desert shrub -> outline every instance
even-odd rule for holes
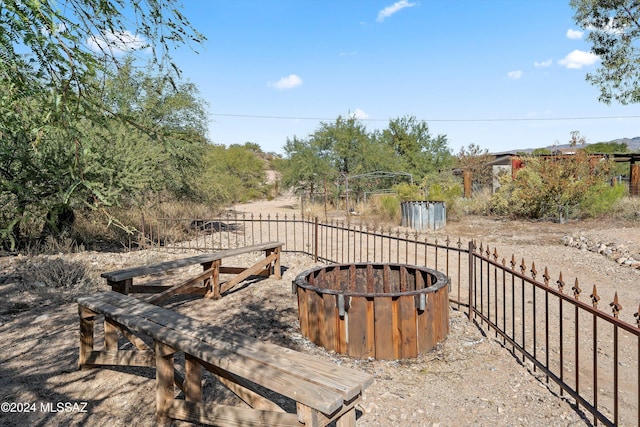
[[[424,197],[424,191],[418,186],[414,184],[404,183],[393,185],[393,189],[396,193],[398,198],[401,202],[407,201],[422,200]]]
[[[374,199],[371,210],[373,215],[377,216],[380,221],[387,221],[396,224],[400,223],[401,218],[400,199],[395,195],[382,195]]]
[[[627,196],[619,199],[614,203],[611,209],[613,214],[617,217],[630,220],[640,220],[640,198],[636,197],[631,197]]]
[[[205,219],[218,217],[226,205],[218,205],[187,200],[179,200],[166,194],[156,194],[155,197],[148,197],[145,203],[126,203],[121,206],[117,206],[95,210],[90,209],[78,210],[72,232],[72,238],[78,243],[78,247],[90,249],[101,249],[108,247],[115,249],[129,248],[152,238],[153,242],[184,238],[185,229],[192,219]],[[181,222],[159,222],[166,218],[184,220]],[[148,232],[154,230],[153,236]],[[69,252],[62,250],[53,253],[64,252]]]
[[[493,189],[489,187],[484,187],[479,191],[475,191],[472,198],[464,198],[459,201],[462,211],[467,215],[490,215],[492,210],[491,208],[491,204],[493,193]]]
[[[458,179],[452,175],[448,174],[442,174],[436,177],[432,177],[426,181],[428,183],[427,188],[428,200],[433,201],[441,201],[445,202],[448,220],[455,220],[460,218],[463,214],[461,200],[463,193],[463,188]]]
[[[589,188],[579,206],[582,217],[597,217],[603,214],[611,212],[616,202],[624,197],[627,193],[627,189],[625,185],[619,184],[611,185],[605,182],[599,182]]]
[[[33,240],[27,243],[22,250],[23,253],[29,255],[35,255],[48,254],[50,255],[64,253],[66,254],[83,252],[85,249],[83,244],[79,243],[76,239],[69,237],[56,237],[49,235],[45,239],[37,240]]]
[[[518,172],[519,180],[512,180],[511,175],[504,175],[499,178],[500,184],[499,190],[492,196],[490,206],[491,212],[497,215],[503,216],[529,218],[539,218],[545,215],[546,207],[546,201],[542,192],[539,192],[535,189],[543,187],[543,183],[541,177],[536,173],[532,173],[532,170],[526,170],[524,169]]]
[[[556,156],[548,157],[528,156],[521,158],[525,166],[519,170],[513,179],[510,175],[501,176],[500,181],[501,187],[493,196],[491,202],[491,211],[496,214],[519,218],[528,218],[535,219],[564,217],[568,214],[575,217],[591,216],[605,212],[612,206],[612,202],[623,195],[622,189],[608,187],[608,179],[611,163],[603,160],[596,164],[585,152],[579,151],[574,156]]]
[[[98,280],[95,273],[84,263],[80,261],[68,261],[61,258],[37,257],[26,257],[17,265],[17,272],[21,276],[23,284],[27,287],[31,289],[47,291],[52,290],[60,290],[79,291],[84,292],[98,287]]]

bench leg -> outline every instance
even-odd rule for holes
[[[167,425],[171,422],[167,414],[170,405],[174,397],[174,350],[169,346],[161,342],[155,341],[156,359],[156,416],[158,425]]]
[[[78,307],[80,320],[80,340],[79,355],[78,368],[81,369],[86,365],[88,359],[94,348],[94,323],[95,313],[87,308],[79,305]]]
[[[202,401],[202,367],[195,357],[185,353],[185,375],[184,388],[185,400],[190,401],[198,402]]]
[[[296,404],[298,421],[306,427],[321,427],[320,421],[318,417],[316,412],[309,407],[298,402]]]
[[[104,325],[104,342],[106,351],[118,351],[118,327],[111,322],[109,318],[105,318]]]
[[[118,281],[113,281],[107,280],[108,287],[109,286],[111,286],[112,290],[119,293],[124,294],[126,295],[130,293],[133,282],[133,279],[124,279],[126,280]]]
[[[281,274],[281,264],[280,257],[281,249],[282,248],[278,247],[277,248],[265,250],[265,257],[268,257],[275,253],[275,258],[273,262],[273,273],[272,273],[276,279],[281,279],[282,275]]]
[[[355,427],[356,425],[356,412],[355,408],[352,407],[351,409],[336,420],[336,427]]]
[[[276,258],[274,262],[274,274],[276,279],[280,279],[282,278],[281,271],[281,263],[280,258],[281,248],[279,247],[274,250],[276,254]]]
[[[206,298],[211,298],[216,300],[221,298],[221,288],[219,274],[220,276],[220,269],[222,262],[221,260],[216,260],[210,263],[209,267],[213,269],[213,273],[210,279],[205,279],[205,285],[209,289],[205,295]]]
[[[333,421],[336,421],[336,427],[356,427],[356,418],[355,401],[353,401],[348,406],[343,408],[329,417],[313,409],[298,402],[296,405],[296,409],[298,421],[306,427],[325,427]]]

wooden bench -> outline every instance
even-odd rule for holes
[[[78,298],[80,321],[80,340],[79,367],[84,368],[108,365],[115,366],[144,366],[156,368],[156,417],[161,424],[173,419],[225,426],[301,426],[324,426],[335,420],[338,427],[356,426],[356,405],[361,399],[363,391],[374,382],[369,374],[336,365],[302,353],[215,326],[208,325],[180,314],[119,293],[109,291]],[[209,371],[242,400],[251,408],[231,406],[202,401],[202,367]],[[290,399],[296,403],[296,413],[287,412],[269,398],[256,384]],[[104,315],[104,350],[94,350],[94,321],[97,315]],[[184,353],[184,375],[175,370],[174,355],[178,352]],[[118,349],[118,331],[135,346],[134,350]],[[146,336],[154,341],[154,349],[139,337]],[[184,400],[176,398],[176,386],[184,393]]]
[[[280,255],[283,242],[269,242],[259,244],[174,260],[152,265],[124,269],[101,274],[102,277],[107,279],[107,284],[115,291],[123,294],[136,293],[156,293],[159,294],[149,299],[150,302],[158,303],[176,294],[201,294],[209,298],[219,299],[223,293],[229,290],[250,276],[269,276],[273,274],[275,278],[281,279]],[[199,264],[203,266],[203,272],[176,285],[168,286],[160,284],[134,284],[133,280],[139,277],[166,273],[179,268],[189,267]],[[248,253],[265,251],[265,258],[248,268],[240,267],[222,267],[222,259]],[[224,283],[220,282],[220,274],[233,274],[236,275]]]

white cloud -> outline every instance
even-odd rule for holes
[[[297,87],[302,85],[303,81],[297,74],[292,74],[286,77],[283,77],[274,83],[270,82],[268,83],[268,87],[274,87],[281,90],[290,89]]]
[[[599,60],[599,57],[593,53],[579,50],[574,50],[557,63],[570,69],[580,69],[584,66],[592,65]]]
[[[512,71],[507,73],[507,75],[510,79],[517,80],[521,78],[523,74],[524,73],[520,70],[515,70],[517,71]]]
[[[590,31],[600,31],[612,34],[623,34],[625,30],[628,26],[623,24],[619,24],[614,17],[608,18],[603,18],[595,23],[586,23],[582,26],[586,29]]]
[[[550,59],[547,60],[538,62],[534,62],[534,67],[539,68],[545,68],[551,66],[553,61]]]
[[[367,113],[366,113],[362,110],[358,108],[356,108],[354,112],[350,114],[350,117],[362,120],[364,119],[368,119],[369,117]]]
[[[570,39],[581,39],[584,33],[583,31],[568,29],[566,33],[566,36]]]
[[[114,33],[110,32],[100,35],[94,35],[89,37],[86,41],[88,48],[96,52],[108,53],[112,55],[120,55],[148,47],[148,43],[141,36],[135,35],[128,31],[121,33]]]
[[[379,12],[377,18],[377,22],[381,22],[385,19],[389,17],[402,9],[412,7],[417,5],[417,3],[411,3],[407,0],[400,0],[390,6],[386,7]]]

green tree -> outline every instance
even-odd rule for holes
[[[460,169],[470,171],[472,174],[472,179],[483,186],[491,185],[493,178],[493,169],[487,164],[495,158],[495,156],[489,154],[487,149],[483,149],[479,146],[471,142],[467,147],[462,147],[456,156],[455,163],[456,167]]]
[[[217,205],[228,203],[244,202],[264,196],[267,192],[265,167],[267,163],[261,157],[262,151],[254,152],[254,146],[245,144],[246,145],[232,145],[228,148],[221,145],[211,145],[206,148],[206,154],[204,158],[205,168],[201,181],[201,190],[204,199]]]
[[[623,143],[609,142],[597,142],[599,143],[590,144],[584,147],[584,150],[589,153],[613,154],[616,153],[624,153],[628,152],[627,144]]]
[[[389,189],[398,183],[398,177],[392,174],[376,174],[372,172],[402,172],[411,174],[414,182],[418,182],[428,173],[437,174],[439,170],[450,168],[454,162],[445,136],[431,137],[426,123],[418,121],[413,116],[390,121],[390,129],[370,133],[359,119],[352,116],[346,117],[339,116],[334,123],[322,122],[317,130],[310,135],[306,140],[295,137],[287,140],[285,147],[286,157],[281,163],[282,185],[295,188],[299,192],[312,191],[329,182],[339,183],[337,191],[342,192],[349,178],[350,201],[356,200],[366,192],[381,189]]]
[[[101,98],[112,101],[115,113],[127,120],[116,120],[108,116],[99,121],[78,117],[60,119],[54,116],[68,114],[52,92],[49,98],[16,95],[11,84],[0,86],[0,162],[0,198],[2,202],[0,228],[5,245],[12,248],[27,236],[26,229],[41,229],[42,217],[50,220],[47,230],[56,230],[56,212],[86,207],[100,210],[113,220],[103,208],[124,203],[138,205],[145,203],[153,193],[168,193],[175,197],[194,197],[194,183],[200,169],[200,155],[206,143],[203,131],[206,116],[194,86],[187,84],[170,87],[163,79],[141,73],[129,73],[130,68],[124,66],[117,75],[106,80]]]
[[[329,150],[321,150],[320,146],[310,140],[303,140],[295,136],[291,139],[287,138],[284,148],[286,158],[281,164],[279,169],[282,175],[282,184],[287,188],[292,188],[296,194],[308,193],[311,194],[320,189],[328,182],[332,183],[337,179],[338,175],[337,171],[332,167]]]
[[[412,174],[417,182],[426,176],[452,167],[454,158],[449,147],[446,136],[440,135],[433,137],[426,122],[420,121],[414,116],[405,116],[390,120],[388,127],[381,132],[380,140],[391,148],[399,159],[402,170]]]
[[[182,45],[202,42],[205,38],[195,30],[181,12],[178,0],[106,0],[100,1],[84,0],[60,2],[51,0],[30,1],[14,0],[4,0],[0,12],[0,70],[4,79],[35,91],[45,92],[54,87],[65,97],[64,101],[69,102],[74,98],[89,94],[96,74],[119,66],[118,53],[145,49],[150,52],[152,63],[167,77],[179,71],[170,54],[171,50]]]
[[[364,153],[369,139],[369,135],[363,123],[352,115],[346,118],[339,116],[334,123],[321,122],[320,126],[310,137],[311,144],[317,147],[318,153],[321,157],[326,156],[338,174],[347,175],[361,173],[364,171]]]
[[[189,147],[174,143],[164,130],[171,129],[174,138],[176,133],[175,123],[163,122],[150,126],[139,113],[129,111],[115,101],[130,102],[134,97],[108,90],[109,81],[128,62],[120,60],[119,52],[143,49],[150,51],[150,65],[177,94],[182,91],[176,84],[179,68],[171,61],[170,50],[184,44],[199,43],[203,38],[190,25],[173,0],[148,1],[110,0],[98,2],[83,0],[71,2],[7,0],[0,9],[0,114],[0,199],[2,203],[0,233],[6,246],[14,247],[32,219],[46,217],[60,208],[48,209],[61,204],[69,207],[83,203],[94,207],[107,206],[128,190],[150,190],[149,182],[124,173],[140,167],[139,171],[151,171],[144,177],[151,179],[153,166],[158,157],[150,155],[148,140],[158,140],[152,149],[167,154],[163,160],[177,166]],[[169,97],[158,103],[168,109],[167,102],[178,99]],[[145,155],[131,156],[138,147]],[[166,120],[177,115],[161,114]],[[103,94],[111,92],[112,102]],[[146,142],[136,134],[146,134]],[[151,159],[151,166],[142,160]]]
[[[208,121],[205,101],[200,98],[197,87],[191,83],[178,81],[171,82],[159,75],[153,75],[146,72],[134,72],[120,80],[127,83],[136,89],[127,91],[126,83],[113,88],[110,92],[136,94],[122,101],[127,103],[124,112],[114,111],[128,118],[122,128],[128,129],[128,135],[134,135],[145,140],[151,152],[156,152],[158,156],[154,161],[153,176],[156,182],[155,191],[167,191],[175,197],[194,197],[195,180],[201,168],[201,158],[207,141],[206,137]],[[118,77],[128,70],[124,68],[118,72]],[[110,126],[119,126],[116,122]]]
[[[600,89],[599,101],[610,104],[613,99],[623,104],[640,102],[640,87],[638,83],[640,79],[640,53],[638,49],[638,39],[640,35],[640,4],[634,0],[571,0],[570,5],[575,10],[574,21],[585,30],[589,31],[587,39],[591,44],[591,52],[600,58],[601,64],[596,72],[587,74],[586,80]]]

